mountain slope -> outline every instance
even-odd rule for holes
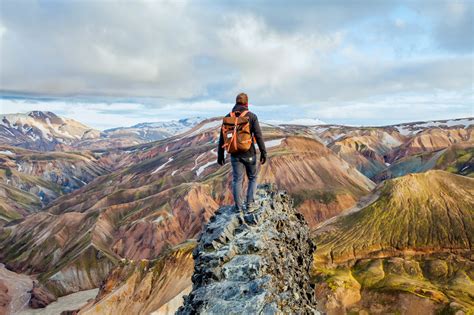
[[[328,231],[323,228],[318,230],[319,257],[328,261],[340,263],[347,260],[392,254],[397,251],[408,249],[412,251],[431,251],[436,250],[469,251],[474,243],[474,179],[456,175],[441,171],[430,171],[425,173],[408,175],[385,182],[380,190],[380,195],[377,201],[357,212],[341,217],[327,227]]]
[[[322,301],[323,311],[340,311],[349,312],[355,309],[386,313],[407,311],[406,307],[423,310],[429,313],[435,313],[443,310],[454,313],[458,310],[474,309],[474,264],[472,260],[472,248],[474,240],[474,179],[441,171],[430,171],[425,173],[408,175],[384,182],[379,189],[380,195],[377,200],[361,210],[338,218],[318,228],[315,232],[315,238],[318,248],[315,254],[314,274],[317,285],[317,294]]]
[[[374,186],[372,182],[343,160],[339,158],[323,145],[317,141],[304,137],[286,137],[274,142],[275,146],[270,151],[269,162],[261,168],[259,175],[259,182],[275,183],[281,188],[287,190],[295,200],[295,207],[304,215],[306,220],[311,227],[355,205],[358,199],[368,194]]]
[[[444,129],[438,128],[432,128],[421,131],[412,137],[405,143],[396,150],[391,153],[389,159],[390,163],[402,157],[415,154],[428,152],[443,149],[455,144],[464,144],[468,143],[474,146],[474,125],[468,128],[455,128],[455,127]]]
[[[2,218],[0,221],[8,221],[20,218],[30,213],[35,212],[60,196],[71,192],[85,185],[100,175],[108,173],[107,169],[99,164],[95,156],[89,152],[77,153],[55,152],[44,152],[28,150],[16,147],[0,145],[0,198],[4,201],[0,205],[0,215],[9,219]]]
[[[25,114],[8,114],[0,116],[0,143],[36,150],[48,151],[60,149],[64,146],[69,146],[80,140],[100,138],[100,132],[84,125],[74,120],[60,117],[51,112],[36,111],[32,111]]]
[[[375,180],[380,180],[388,178],[392,178],[402,176],[409,173],[418,173],[427,171],[433,169],[445,170],[452,173],[473,177],[474,175],[474,144],[466,143],[452,145],[444,149],[414,154],[399,159],[392,164],[385,170],[377,175]]]
[[[101,237],[107,236],[109,221],[105,221],[95,213],[84,214],[80,213],[68,213],[62,216],[56,216],[43,211],[25,218],[20,225],[16,226],[14,233],[6,226],[0,238],[3,247],[8,236],[8,251],[2,250],[0,254],[0,259],[5,262],[8,268],[19,272],[39,274],[38,278],[44,285],[58,296],[98,287],[110,270],[117,262],[119,257],[107,251],[101,249]]]
[[[3,183],[0,183],[0,227],[7,223],[14,220],[19,219],[29,214],[38,211],[42,207],[41,200],[35,195],[16,188],[10,185],[7,185]],[[0,169],[0,175],[2,173]]]
[[[124,260],[115,268],[111,272],[101,286],[100,291],[95,300],[82,308],[78,314],[115,314],[119,313],[138,314],[173,314],[182,303],[182,296],[190,291],[192,285],[191,280],[194,265],[192,256],[192,252],[196,245],[196,241],[188,241],[166,251],[155,260],[142,260],[134,261]]]
[[[466,176],[473,178],[474,176],[474,146],[453,145],[446,150],[444,152],[436,162],[435,169],[445,170],[449,172]]]
[[[404,143],[405,137],[400,135],[396,130],[386,130],[382,128],[360,128],[360,129],[352,131],[341,138],[332,142],[329,146],[333,151],[350,164],[355,166],[365,175],[370,178],[374,178],[378,174],[387,168],[386,163],[387,156],[390,152]]]
[[[452,146],[474,147],[474,118],[465,118],[440,121],[418,122],[390,126],[374,127],[355,127],[332,125],[315,126],[308,129],[300,128],[302,132],[310,132],[317,139],[324,143],[348,163],[354,166],[366,176],[376,181],[380,181],[385,179],[404,175],[413,172],[425,171],[435,167],[435,161],[426,164],[426,159],[432,157],[431,153],[446,149]]]

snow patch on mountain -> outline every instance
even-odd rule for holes
[[[203,153],[201,154],[195,159],[193,169],[192,167],[191,171],[195,169],[198,165],[199,161],[206,153]]]
[[[416,134],[426,129],[433,128],[439,128],[446,127],[450,128],[459,126],[465,129],[470,127],[474,125],[474,118],[466,118],[446,120],[408,123],[390,126],[397,129],[400,134],[407,136]]]
[[[149,122],[141,123],[128,127],[121,127],[105,130],[104,133],[110,136],[115,136],[133,134],[143,140],[150,141],[155,141],[186,132],[198,125],[198,124],[205,119],[201,117],[194,117],[192,118],[188,118],[177,120],[157,122]]]
[[[201,133],[208,130],[215,129],[217,130],[222,124],[222,120],[218,119],[210,121],[209,121],[205,123],[200,126],[190,134],[189,135],[189,136],[193,136]]]
[[[218,163],[215,161],[211,161],[199,167],[197,171],[196,170],[196,175],[199,177],[204,171],[207,168],[212,165]]]
[[[1,154],[12,156],[16,154],[9,150],[0,150],[0,154]]]
[[[389,134],[387,133],[383,133],[382,139],[382,143],[387,146],[390,147],[394,147],[398,146],[402,144],[403,143],[396,139]]]
[[[153,171],[151,174],[154,174],[160,171],[161,170],[174,160],[174,158],[172,157],[170,157],[167,162],[166,162]]]
[[[4,143],[25,147],[30,149],[45,150],[55,150],[58,144],[63,144],[70,145],[84,139],[92,139],[100,137],[100,132],[71,119],[60,117],[51,112],[31,111],[31,112],[15,114],[5,114],[0,116],[0,133]]]
[[[267,150],[268,149],[271,148],[276,147],[282,144],[282,141],[286,138],[279,138],[281,139],[276,139],[268,141],[265,142],[265,146]]]

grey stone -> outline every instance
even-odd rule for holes
[[[223,267],[224,278],[233,281],[243,281],[256,279],[260,274],[261,269],[262,265],[262,257],[258,255],[242,255],[234,257],[234,259],[227,263]]]
[[[193,254],[195,262],[195,271],[193,277],[193,290],[184,300],[184,304],[176,313],[178,314],[318,314],[315,308],[314,290],[309,281],[309,272],[312,265],[312,257],[315,247],[310,237],[310,232],[302,216],[292,208],[292,202],[286,193],[277,191],[273,185],[259,186],[257,193],[256,210],[250,214],[235,213],[231,207],[221,207],[210,220],[200,236],[198,244]]]

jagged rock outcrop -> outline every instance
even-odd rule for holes
[[[176,314],[260,314],[293,313],[318,314],[315,308],[314,289],[310,283],[309,273],[312,263],[312,255],[316,248],[310,238],[310,232],[301,214],[294,212],[290,199],[285,193],[276,191],[270,186],[262,186],[258,191],[257,211],[247,214],[235,212],[231,206],[221,207],[206,226],[193,253],[195,264],[195,271],[192,278],[194,290],[184,299],[184,304]]]
[[[46,288],[36,281],[34,282],[33,283],[33,287],[31,291],[31,297],[29,302],[29,306],[34,309],[43,308],[44,308],[51,303],[55,301],[57,301],[57,297],[46,289]]]

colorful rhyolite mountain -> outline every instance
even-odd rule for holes
[[[51,290],[60,295],[98,286],[112,265],[121,259],[152,259],[158,257],[163,250],[198,235],[202,226],[220,205],[230,203],[230,164],[222,168],[217,167],[215,150],[219,121],[209,120],[183,135],[158,142],[125,149],[94,153],[100,165],[109,165],[113,170],[108,174],[98,177],[89,184],[53,202],[42,211],[5,227],[1,241],[2,249],[0,256],[9,268],[19,272],[39,273],[41,281]],[[295,135],[280,128],[265,128],[270,159],[260,172],[260,182],[275,181],[283,188],[287,189],[298,201],[297,207],[313,226],[319,222],[355,205],[359,198],[369,193],[374,186],[372,182],[316,140]]]
[[[52,201],[85,185],[97,177],[109,173],[108,168],[99,164],[97,159],[91,152],[45,152],[33,151],[17,147],[0,145],[0,225],[15,219],[19,219],[27,215],[38,211]]]
[[[0,148],[0,193],[3,224],[9,223],[0,230],[0,260],[12,271],[37,275],[40,282],[57,296],[100,286],[111,270],[122,260],[157,260],[166,250],[198,235],[203,225],[219,206],[231,203],[230,184],[230,165],[220,168],[216,163],[216,144],[219,134],[220,118],[204,121],[185,133],[150,143],[144,143],[129,147],[76,152],[38,152],[18,148],[19,143],[3,138],[9,144]],[[386,178],[402,176],[408,173],[438,169],[473,177],[473,118],[463,120],[368,128],[336,126],[274,125],[262,124],[269,153],[269,162],[262,167],[259,174],[259,182],[275,182],[293,197],[295,206],[314,230],[326,228],[334,221],[323,223],[328,219],[362,208],[365,203],[373,202],[381,192],[379,187],[373,195],[374,184]],[[440,191],[441,199],[450,197],[450,193]],[[139,275],[137,282],[146,279]],[[128,273],[138,266],[128,268]],[[319,273],[317,279],[325,278]],[[121,277],[111,281],[120,282]]]

